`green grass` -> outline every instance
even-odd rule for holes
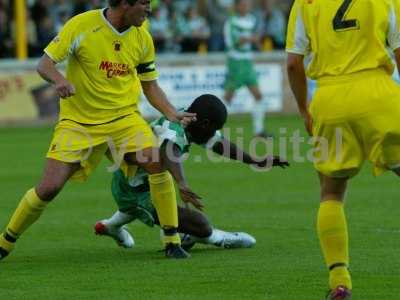
[[[186,163],[186,171],[193,189],[203,196],[207,213],[215,226],[222,229],[247,231],[257,238],[256,248],[230,251],[200,246],[192,251],[192,259],[184,261],[172,261],[164,259],[162,254],[157,252],[161,247],[158,230],[152,230],[141,224],[129,225],[137,244],[134,249],[126,251],[118,248],[111,240],[94,236],[92,226],[97,220],[108,216],[116,209],[110,194],[110,174],[105,171],[107,161],[101,165],[86,184],[70,183],[55,202],[51,204],[42,217],[19,241],[14,253],[0,264],[0,299],[171,299],[221,299],[322,300],[326,289],[327,276],[315,231],[315,219],[318,206],[318,181],[310,163],[293,163],[291,169],[256,174],[246,166],[235,163],[195,163],[192,158]],[[351,240],[352,271],[354,282],[354,299],[367,299],[398,300],[400,292],[400,231],[398,179],[388,173],[374,180],[367,166],[349,187],[347,210]],[[37,128],[0,128],[0,227],[4,227],[22,194],[40,179],[44,158],[52,133],[51,127]],[[289,132],[302,127],[302,123],[294,117],[272,117],[269,121],[270,128],[279,137],[279,127],[287,127]],[[243,127],[250,133],[250,120],[244,116],[231,119],[227,127]],[[194,154],[200,154],[203,150],[194,146]]]

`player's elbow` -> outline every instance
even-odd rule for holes
[[[297,72],[300,70],[304,70],[304,65],[303,63],[304,57],[303,55],[293,54],[290,53],[287,58],[287,70],[288,74],[292,74]]]
[[[39,75],[43,77],[46,72],[48,63],[46,60],[46,59],[45,55],[40,58],[38,63],[36,67],[36,70]]]

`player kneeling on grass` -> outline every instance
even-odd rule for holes
[[[287,167],[289,163],[279,157],[269,156],[262,159],[257,159],[244,152],[228,140],[223,137],[219,130],[224,126],[227,118],[227,112],[223,102],[213,95],[202,95],[193,102],[187,111],[196,113],[197,121],[192,123],[185,128],[180,123],[173,123],[163,117],[153,122],[152,127],[160,142],[160,155],[162,163],[174,178],[178,185],[180,194],[183,201],[191,204],[201,210],[203,206],[198,195],[193,192],[189,187],[184,174],[182,164],[182,155],[188,153],[192,143],[201,145],[220,155],[262,168],[273,166]],[[95,226],[95,232],[100,235],[106,235],[112,237],[121,246],[127,248],[133,247],[134,240],[124,226],[137,219],[150,226],[159,225],[156,210],[151,201],[148,182],[148,174],[140,167],[135,173],[127,176],[121,169],[114,173],[112,183],[112,192],[119,209],[111,218],[98,222]],[[247,233],[227,232],[213,228],[204,214],[198,211],[189,208],[178,207],[179,226],[178,231],[184,234],[182,241],[182,247],[188,250],[196,243],[210,244],[215,246],[227,248],[243,248],[252,247],[256,242],[254,238]]]

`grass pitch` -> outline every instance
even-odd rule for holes
[[[315,222],[318,205],[318,181],[310,163],[293,163],[290,169],[259,173],[254,172],[247,167],[234,162],[226,163],[196,162],[192,155],[184,167],[194,191],[203,196],[207,214],[215,226],[222,229],[249,232],[258,239],[254,249],[227,250],[198,246],[192,250],[192,259],[184,261],[172,261],[164,259],[159,240],[159,231],[138,223],[129,225],[137,246],[130,250],[119,249],[110,239],[96,237],[93,233],[93,224],[98,220],[109,216],[116,209],[110,194],[110,174],[106,172],[107,161],[101,165],[86,184],[71,183],[47,210],[39,221],[20,239],[14,252],[0,264],[0,299],[147,299],[223,299],[322,300],[327,286],[327,277],[315,231]],[[374,180],[367,166],[350,186],[347,205],[351,242],[352,269],[355,300],[398,300],[400,292],[400,208],[397,178],[388,173]],[[0,227],[4,227],[23,193],[40,179],[45,155],[52,133],[52,128],[0,128],[0,161]],[[271,117],[268,122],[270,130],[279,138],[279,127],[286,127],[290,133],[304,125],[295,117]],[[244,127],[246,133],[250,133],[250,119],[245,117],[231,118],[227,127],[233,128]],[[202,149],[195,147],[194,154],[201,155]],[[305,146],[300,149],[304,153],[309,149]],[[246,135],[245,146],[250,141]]]

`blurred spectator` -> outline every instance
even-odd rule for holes
[[[52,1],[50,0],[36,0],[32,7],[30,9],[32,20],[35,22],[37,29],[44,18],[49,16],[49,8],[51,7]]]
[[[106,5],[103,0],[91,0],[90,3],[90,9],[99,9],[105,7]]]
[[[264,42],[270,40],[272,43],[273,48],[279,49],[283,49],[285,47],[286,33],[287,20],[284,14],[281,9],[276,6],[275,0],[262,0],[261,5],[261,9],[259,14],[260,32],[264,41]]]
[[[8,18],[7,4],[6,1],[2,0],[0,3],[0,57],[8,57],[12,55],[13,49],[13,41],[11,35],[10,21]]]
[[[190,6],[184,16],[178,17],[176,27],[177,25],[177,32],[179,36],[181,48],[181,52],[195,52],[199,51],[201,46],[204,47],[210,35],[210,30],[208,25],[206,21],[203,17],[199,15],[196,6]]]
[[[224,41],[223,30],[224,24],[227,19],[228,18],[233,4],[233,0],[207,0],[207,17],[208,23],[210,27],[210,37],[208,45],[209,45],[209,51],[224,51]]]
[[[40,23],[37,31],[38,33],[37,37],[38,41],[38,46],[41,51],[47,46],[56,35],[55,27],[52,19],[50,16],[46,16],[48,17],[43,18]]]
[[[60,11],[58,14],[57,18],[54,24],[54,28],[56,33],[59,33],[62,28],[66,22],[70,19],[71,16],[69,15],[67,11]]]
[[[166,6],[161,5],[156,8],[153,11],[152,17],[150,19],[150,31],[154,41],[155,47],[157,52],[164,52],[168,46],[168,42],[172,35],[171,30],[170,22],[168,18],[168,12]]]
[[[50,8],[50,14],[52,18],[55,27],[55,31],[58,32],[64,23],[71,17],[72,13],[72,8],[71,1],[69,0],[55,0],[53,4]]]
[[[192,0],[178,0],[176,1],[172,1],[172,7],[173,9],[176,13],[181,15],[186,13],[189,9],[190,7],[194,5]]]
[[[224,51],[223,24],[232,12],[233,0],[152,0],[153,14],[150,20],[150,30],[153,36],[157,52],[175,51],[194,52],[207,50],[207,44],[209,51]],[[97,9],[107,6],[108,0],[26,0],[31,17],[27,19],[27,26],[29,49],[29,56],[36,56],[42,53],[42,48],[62,27],[68,19],[75,15],[91,9]],[[293,0],[252,0],[255,7],[253,11],[259,21],[259,30],[268,48],[284,48],[288,12]],[[13,9],[15,0],[0,0],[0,57],[13,57],[15,52],[15,36],[13,26]]]
[[[72,15],[74,16],[89,10],[91,9],[90,5],[87,0],[74,0],[74,3],[72,7]]]

